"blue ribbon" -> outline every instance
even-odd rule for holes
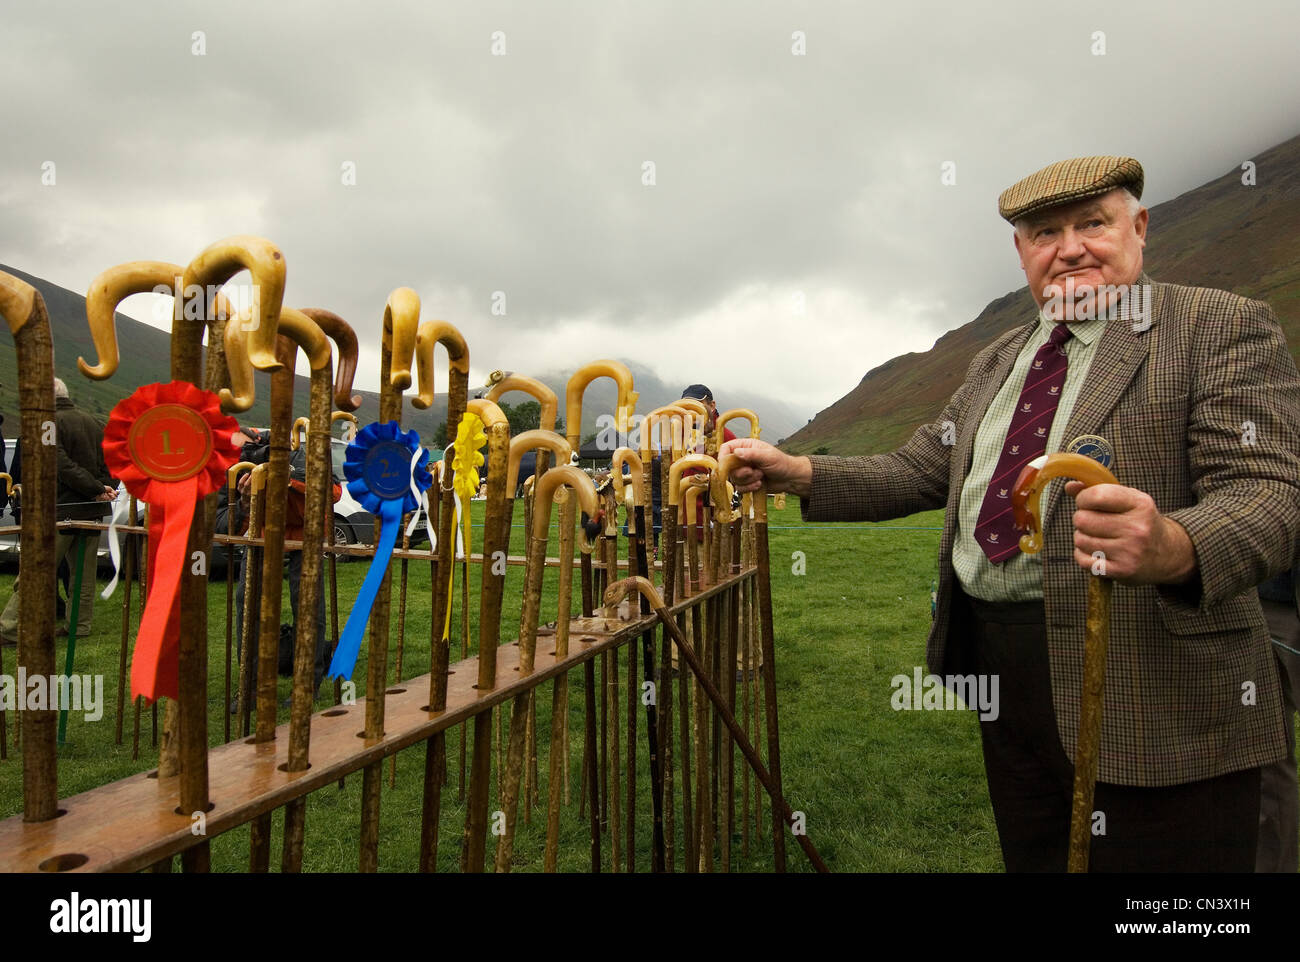
[[[389,565],[403,514],[418,509],[420,503],[416,493],[426,491],[433,484],[428,468],[428,452],[422,449],[416,431],[402,432],[397,422],[371,423],[359,432],[347,449],[344,467],[349,492],[362,507],[380,519],[381,533],[372,561],[341,635],[326,676],[348,678],[353,672],[375,599]]]

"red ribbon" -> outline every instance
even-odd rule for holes
[[[130,493],[149,506],[149,591],[134,649],[132,672],[132,694],[152,701],[163,695],[174,698],[179,694],[180,583],[183,574],[191,570],[186,551],[189,532],[197,502],[222,487],[226,472],[239,456],[231,437],[238,428],[236,420],[221,413],[218,396],[181,380],[168,383],[145,385],[114,407],[104,435],[103,450],[109,471],[123,482]]]

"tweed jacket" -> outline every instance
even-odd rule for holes
[[[1125,785],[1165,787],[1271,763],[1286,754],[1278,681],[1255,585],[1292,565],[1300,530],[1300,377],[1270,306],[1223,291],[1153,283],[1150,322],[1108,321],[1063,437],[1098,434],[1112,442],[1119,483],[1147,492],[1162,512],[1185,527],[1197,555],[1198,578],[1183,586],[1113,586],[1099,779]],[[919,428],[904,447],[890,454],[856,458],[812,457],[812,489],[802,508],[807,520],[879,520],[945,506],[935,615],[927,643],[927,663],[939,675],[970,671],[964,606],[954,606],[952,553],[960,495],[978,425],[1037,323],[1036,310],[1023,326],[1008,332],[974,356],[964,381],[935,422]],[[1087,573],[1073,558],[1073,502],[1054,481],[1042,496],[1044,601],[1054,705],[1062,748],[1073,759],[1080,707]]]

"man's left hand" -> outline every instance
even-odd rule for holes
[[[1195,550],[1184,528],[1160,513],[1151,497],[1140,490],[1116,484],[1100,484],[1087,487],[1075,480],[1066,484],[1065,493],[1076,498],[1076,509],[1073,516],[1075,561],[1090,572],[1099,566],[1106,576],[1127,585],[1180,584],[1191,580],[1196,571]],[[1103,552],[1104,565],[1100,566],[1093,552]]]

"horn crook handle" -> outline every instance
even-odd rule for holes
[[[363,398],[352,393],[354,379],[359,360],[359,349],[357,336],[352,326],[339,315],[321,308],[303,308],[301,312],[317,324],[321,330],[337,347],[338,359],[334,383],[334,405],[342,412],[352,412],[360,407]]]
[[[566,385],[566,432],[570,447],[576,451],[580,448],[583,396],[590,383],[599,377],[606,376],[614,380],[617,386],[616,430],[620,436],[625,436],[637,399],[637,394],[633,389],[633,377],[627,366],[615,360],[598,360],[585,365],[572,375]]]

